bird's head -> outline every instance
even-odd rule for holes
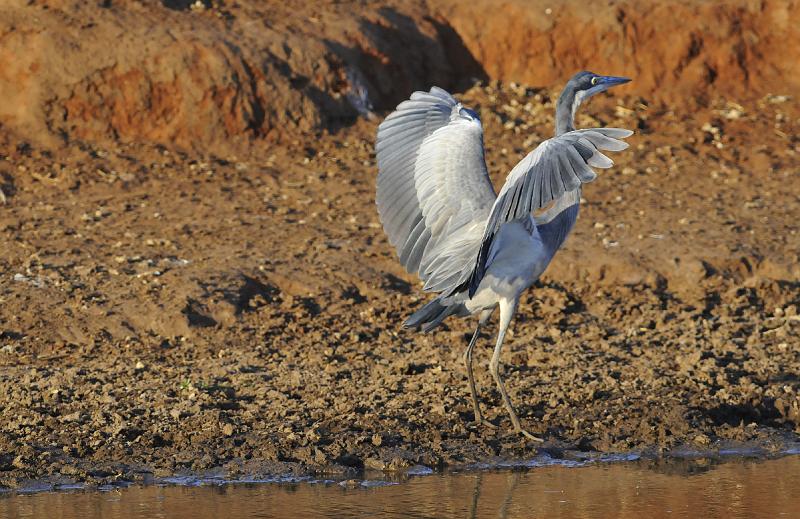
[[[575,74],[567,83],[559,98],[556,109],[556,135],[575,129],[573,123],[576,110],[583,101],[596,94],[607,90],[612,87],[629,82],[630,78],[611,76],[605,76],[586,71],[582,71]]]
[[[567,84],[565,88],[565,93],[568,89],[572,89],[576,94],[582,92],[584,99],[618,85],[624,84],[629,82],[630,78],[611,76],[605,76],[586,71],[581,71],[574,75]]]

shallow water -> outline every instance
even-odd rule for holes
[[[550,466],[524,471],[478,471],[416,477],[399,484],[375,481],[358,484],[349,483],[241,484],[186,486],[146,486],[104,491],[51,492],[0,496],[0,518],[147,518],[288,517],[294,518],[337,517],[404,518],[408,517],[589,518],[613,517],[626,518],[698,517],[715,518],[800,517],[800,455],[771,460],[740,460],[721,462],[701,459],[655,462],[597,464],[581,467]]]

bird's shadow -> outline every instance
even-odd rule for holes
[[[412,293],[413,287],[410,283],[390,273],[385,273],[383,277],[383,282],[381,286],[383,290],[401,293],[403,295],[408,295]]]
[[[197,0],[161,0],[161,4],[165,7],[172,10],[182,11],[190,9],[193,4],[197,3]],[[201,0],[201,2],[205,8],[209,8],[213,6],[210,0]]]
[[[196,298],[189,297],[182,312],[186,317],[190,327],[216,327],[218,323],[207,307],[207,301],[222,300],[228,303],[234,310],[236,316],[257,310],[263,306],[277,304],[281,302],[280,290],[275,286],[251,276],[241,273],[231,279],[229,275],[223,275],[199,282],[202,293]],[[317,315],[320,311],[317,304],[317,308],[309,308],[309,312]]]
[[[783,417],[777,408],[773,399],[765,399],[757,403],[724,403],[713,407],[696,409],[700,414],[704,415],[717,427],[725,425],[735,427],[743,425],[755,424],[759,426],[778,428],[785,426],[794,430],[798,425],[792,421]]]

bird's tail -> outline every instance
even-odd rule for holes
[[[410,328],[420,329],[424,332],[429,332],[441,324],[448,316],[458,313],[463,305],[459,303],[451,304],[442,301],[443,298],[439,297],[429,302],[414,313],[405,321],[403,327]]]

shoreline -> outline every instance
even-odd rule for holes
[[[727,446],[714,449],[698,450],[690,445],[656,455],[656,449],[648,449],[639,452],[615,453],[564,451],[561,457],[550,455],[551,449],[546,449],[529,459],[501,459],[473,462],[450,467],[434,468],[418,465],[399,471],[384,472],[366,469],[345,471],[339,473],[314,470],[274,473],[242,472],[233,477],[225,475],[226,469],[220,468],[200,474],[185,473],[166,476],[154,476],[153,472],[136,471],[137,476],[129,479],[119,479],[112,482],[95,481],[81,482],[60,476],[52,476],[33,481],[27,481],[15,488],[0,486],[0,498],[49,492],[100,492],[124,489],[135,486],[172,486],[185,487],[263,484],[267,485],[284,484],[338,485],[349,489],[377,487],[404,483],[415,477],[494,471],[525,471],[556,466],[566,468],[579,468],[601,464],[676,464],[700,461],[715,464],[734,463],[746,460],[765,461],[800,455],[800,441],[778,450],[769,451],[758,445]]]

